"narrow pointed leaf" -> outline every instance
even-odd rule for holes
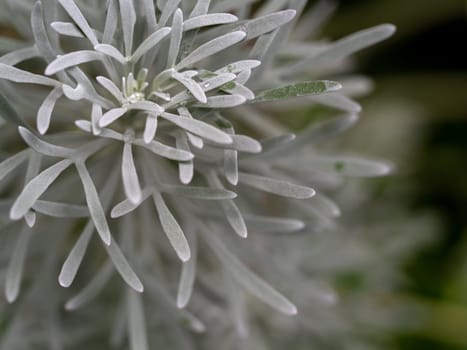
[[[206,103],[207,102],[207,98],[201,86],[196,82],[192,79],[183,75],[184,74],[174,73],[172,78],[178,81],[187,88],[190,92],[198,101],[202,103]]]
[[[22,83],[26,83],[42,85],[50,86],[55,87],[61,86],[61,83],[55,80],[46,77],[42,75],[35,74],[1,63],[0,64],[0,79],[5,79],[13,82]]]
[[[231,200],[221,201],[221,206],[223,210],[225,216],[227,220],[233,229],[240,237],[245,238],[247,237],[248,233],[247,227],[240,211],[236,204]]]
[[[170,43],[168,54],[167,63],[167,67],[171,68],[175,65],[178,54],[180,49],[180,45],[182,40],[183,28],[183,13],[181,9],[177,9],[173,17],[172,24],[171,38]]]
[[[98,60],[102,60],[103,56],[101,53],[95,51],[89,50],[79,50],[81,51],[76,51],[66,54],[59,56],[46,67],[45,74],[48,75],[52,75],[68,68],[77,66],[81,64],[89,62]]]
[[[58,1],[82,31],[91,42],[93,45],[97,45],[98,43],[97,37],[92,29],[89,25],[84,16],[74,1],[75,0],[58,0]]]
[[[208,97],[205,104],[201,104],[199,103],[195,105],[196,107],[207,108],[230,108],[238,106],[246,102],[246,98],[240,95],[219,95],[213,96]]]
[[[123,96],[120,90],[114,82],[107,78],[102,76],[98,76],[96,79],[101,86],[102,86],[114,96],[116,100],[122,103],[123,101]]]
[[[33,149],[37,152],[44,155],[55,157],[67,158],[72,156],[75,150],[66,147],[58,146],[51,144],[40,139],[27,129],[20,126],[18,129],[19,132],[24,141]]]
[[[121,117],[127,112],[127,108],[115,108],[110,110],[103,114],[102,118],[99,121],[99,126],[101,127],[105,127],[111,124],[115,121]]]
[[[168,120],[179,127],[208,140],[221,144],[232,144],[232,139],[229,135],[213,126],[203,122],[193,119],[184,118],[177,115],[172,114],[163,112],[160,116]]]
[[[129,213],[138,208],[140,204],[146,200],[152,193],[152,188],[147,188],[142,191],[141,202],[136,204],[127,199],[126,199],[119,203],[112,209],[111,213],[111,217],[113,218],[117,218],[125,215]]]
[[[134,161],[131,143],[125,143],[124,146],[123,152],[121,169],[122,173],[122,177],[125,193],[128,199],[135,204],[141,202],[141,189]]]
[[[187,241],[181,228],[169,210],[162,197],[160,193],[154,192],[153,196],[155,205],[156,206],[161,225],[168,238],[170,242],[177,254],[180,259],[184,262],[189,261],[191,254],[190,249]]]
[[[108,44],[99,44],[94,47],[95,50],[108,56],[113,58],[122,64],[126,64],[127,62],[125,58],[120,52],[120,51],[113,46]]]
[[[133,0],[119,0],[120,8],[121,21],[124,40],[125,46],[125,50],[126,56],[130,56],[132,51],[133,45],[133,39],[134,31],[136,20],[136,16],[135,9],[133,4]]]
[[[72,23],[68,22],[60,22],[56,21],[58,22],[53,22],[51,23],[51,27],[58,33],[62,35],[74,37],[82,38],[83,36],[82,32]]]
[[[224,170],[225,176],[229,183],[235,186],[237,185],[238,181],[238,152],[234,150],[225,150],[224,153]]]
[[[295,16],[296,12],[295,10],[286,10],[270,14],[251,20],[245,23],[246,31],[247,35],[246,40],[249,40],[257,37],[261,35],[272,31],[287,23],[292,20]]]
[[[161,190],[166,193],[171,194],[177,196],[182,196],[195,199],[204,200],[218,200],[233,199],[238,196],[233,192],[228,190],[209,187],[188,186],[184,186],[164,185]]]
[[[37,114],[37,128],[40,134],[45,134],[49,127],[50,123],[51,115],[58,99],[63,95],[63,90],[59,87],[55,87],[57,88],[53,89],[43,102],[40,107]]]
[[[305,199],[310,198],[316,193],[312,188],[297,185],[284,181],[256,175],[244,173],[239,173],[239,179],[240,183],[268,192],[282,196],[287,197],[299,199]]]
[[[27,184],[25,186],[23,190],[14,203],[10,212],[10,219],[17,220],[24,216],[34,204],[37,199],[42,195],[61,173],[73,163],[70,160],[66,159],[56,163],[52,166],[44,170]]]
[[[227,13],[213,13],[201,15],[187,19],[183,24],[183,31],[187,31],[204,27],[222,24],[232,23],[237,21],[238,19],[237,17],[231,14]]]
[[[111,259],[113,264],[123,279],[131,288],[140,293],[144,292],[144,286],[139,278],[133,270],[114,239],[113,239],[110,245],[105,247]]]
[[[148,114],[146,118],[146,120],[144,132],[144,141],[147,145],[148,144],[153,141],[154,138],[156,134],[158,123],[158,116],[153,114]]]
[[[161,143],[157,141],[153,141],[149,143],[146,143],[142,140],[135,140],[133,143],[136,145],[143,147],[160,156],[165,158],[174,160],[179,161],[189,161],[195,158],[193,154]]]
[[[178,71],[179,70],[196,63],[229,47],[241,41],[246,37],[246,33],[242,31],[236,31],[216,38],[200,46],[194,50],[179,63],[178,63],[176,67]]]
[[[93,181],[85,165],[81,162],[74,163],[75,164],[82,183],[85,194],[86,200],[89,210],[91,217],[100,236],[105,245],[108,246],[111,244],[111,236],[106,217],[96,189]]]
[[[163,27],[153,33],[141,43],[131,57],[131,62],[136,62],[144,55],[150,50],[152,49],[163,39],[171,32],[171,28],[167,27]]]
[[[83,259],[93,233],[94,229],[94,225],[92,221],[93,220],[89,220],[69,254],[62,266],[59,276],[59,284],[63,287],[69,287],[75,279],[77,272],[80,266]]]

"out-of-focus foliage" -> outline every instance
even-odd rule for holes
[[[405,268],[411,283],[401,288],[401,293],[424,310],[419,324],[410,331],[399,332],[399,349],[459,350],[467,348],[467,134],[467,53],[465,42],[467,35],[466,13],[467,5],[464,0],[432,1],[415,0],[411,1],[395,0],[370,1],[366,0],[343,1],[333,19],[325,29],[325,33],[331,37],[339,36],[343,32],[375,23],[383,19],[397,25],[398,32],[394,39],[382,45],[375,51],[362,53],[359,57],[359,71],[371,73],[375,83],[375,92],[362,100],[363,110],[362,123],[348,134],[348,140],[361,151],[367,151],[392,160],[398,165],[397,175],[385,181],[385,186],[376,189],[379,194],[384,187],[385,200],[401,208],[405,205],[405,215],[412,216],[418,212],[427,210],[441,219],[442,225],[435,230],[439,239],[428,248],[413,250]]]

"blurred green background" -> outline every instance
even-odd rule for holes
[[[341,0],[335,14],[324,29],[324,36],[336,39],[354,31],[382,23],[394,23],[398,29],[396,35],[388,41],[366,50],[358,56],[356,71],[373,77],[375,86],[373,93],[359,100],[363,106],[362,121],[347,135],[349,144],[367,153],[392,160],[397,166],[397,173],[389,179],[385,187],[385,199],[406,206],[413,213],[428,211],[442,218],[437,242],[414,252],[404,267],[412,283],[400,289],[400,295],[428,308],[427,316],[418,326],[404,331],[394,331],[395,345],[398,349],[450,350],[467,349],[467,49],[467,1],[457,0]]]

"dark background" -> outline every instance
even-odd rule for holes
[[[364,110],[373,106],[384,106],[383,101],[396,101],[416,108],[416,125],[403,139],[393,140],[397,143],[410,145],[412,138],[420,140],[418,149],[408,151],[400,157],[398,167],[401,174],[391,180],[398,189],[404,188],[394,200],[401,200],[412,211],[429,210],[439,216],[442,222],[437,243],[415,251],[404,267],[413,282],[403,291],[428,308],[429,312],[421,327],[407,331],[400,331],[395,334],[396,344],[400,349],[449,350],[467,349],[467,22],[467,2],[459,0],[344,0],[339,3],[337,11],[324,30],[324,34],[335,40],[351,32],[382,23],[394,23],[398,29],[396,35],[389,40],[359,54],[357,71],[371,76],[375,82],[375,90],[371,95],[361,100]],[[379,150],[382,156],[391,156],[391,149]],[[364,113],[362,124],[375,117]],[[388,127],[392,123],[389,114]]]

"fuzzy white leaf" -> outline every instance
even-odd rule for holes
[[[237,151],[233,150],[225,150],[224,153],[224,170],[225,176],[229,183],[235,186],[237,185],[238,181],[238,155]]]
[[[204,80],[201,84],[202,88],[206,92],[217,89],[218,88],[236,79],[236,75],[232,73],[220,73],[220,74],[208,79]]]
[[[230,108],[238,106],[246,102],[246,97],[239,95],[219,95],[213,96],[208,97],[205,104],[197,104],[194,106],[205,108]]]
[[[43,102],[40,107],[37,114],[37,128],[40,134],[45,134],[49,127],[51,115],[57,101],[63,94],[63,90],[59,87],[55,87],[57,88],[53,89]]]
[[[236,22],[238,19],[237,17],[231,14],[227,13],[212,13],[210,14],[205,14],[190,18],[186,20],[183,24],[183,31],[187,31],[204,27],[209,26],[224,24]]]
[[[157,27],[157,22],[155,10],[155,5],[153,0],[142,0],[142,5],[144,9],[144,12],[148,28],[152,30]]]
[[[99,52],[105,54],[105,55],[113,58],[122,64],[126,64],[127,62],[125,58],[118,49],[117,50],[114,46],[107,44],[99,44],[95,46],[94,45],[94,49]]]
[[[165,26],[170,18],[179,6],[181,0],[171,0],[166,2],[161,12],[161,14],[159,20],[159,26]]]
[[[82,38],[83,36],[82,32],[72,23],[68,22],[51,22],[51,27],[58,33],[62,35],[74,37]]]
[[[123,96],[120,90],[116,84],[111,80],[107,78],[102,76],[97,76],[99,77],[96,77],[97,82],[113,95],[118,102],[122,103],[123,101]]]
[[[261,35],[272,31],[287,23],[292,20],[295,16],[296,12],[295,10],[285,10],[279,12],[268,14],[264,16],[251,20],[245,23],[246,31],[247,35],[245,40],[249,40],[257,37]]]
[[[158,115],[160,115],[164,110],[161,106],[156,103],[149,101],[139,101],[141,102],[136,102],[129,105],[127,106],[128,110],[141,110],[149,112]]]
[[[52,75],[56,73],[66,69],[72,67],[85,63],[98,60],[102,60],[103,56],[101,53],[95,51],[89,50],[79,50],[81,51],[76,51],[66,54],[59,56],[46,67],[45,74],[48,75]]]
[[[211,0],[198,0],[191,13],[189,17],[192,18],[202,15],[204,15],[208,12]]]
[[[109,0],[107,7],[107,13],[104,27],[104,31],[102,37],[102,43],[110,44],[114,38],[114,36],[118,26],[118,17],[117,0]]]
[[[113,264],[123,279],[131,288],[140,293],[144,292],[144,286],[139,278],[133,270],[114,239],[113,239],[110,245],[105,247],[111,259]]]
[[[179,177],[180,181],[184,184],[189,184],[193,178],[194,172],[194,165],[192,160],[187,162],[179,162]],[[183,133],[180,133],[176,138],[176,147],[185,151],[190,152],[190,148],[188,142],[187,136]]]
[[[17,220],[24,216],[34,204],[37,199],[41,196],[60,174],[72,164],[71,160],[66,159],[56,163],[43,171],[26,184],[23,190],[14,203],[10,211],[10,218],[13,220]]]
[[[105,127],[109,125],[120,118],[121,117],[127,112],[127,108],[115,108],[110,110],[103,114],[102,118],[99,121],[99,126],[101,127]]]
[[[82,31],[91,42],[93,45],[97,45],[98,43],[97,37],[92,29],[89,25],[84,16],[74,1],[75,0],[58,0],[58,1]]]
[[[156,134],[158,123],[158,116],[153,114],[149,113],[146,118],[146,120],[144,132],[144,141],[147,145],[148,144],[153,140]]]
[[[140,202],[141,198],[141,189],[134,161],[131,143],[125,143],[124,146],[122,160],[121,169],[122,175],[123,185],[127,198],[132,202],[136,204]]]
[[[140,204],[146,200],[152,194],[152,190],[151,188],[147,188],[142,191],[141,199],[140,203],[132,203],[130,200],[126,199],[119,203],[112,209],[111,213],[111,217],[113,218],[117,218],[125,215],[133,211],[138,208]]]
[[[310,198],[316,193],[312,188],[297,185],[284,181],[256,175],[244,173],[239,173],[239,179],[240,183],[268,192],[282,196],[287,197],[299,199],[305,199]]]
[[[222,91],[226,92],[233,95],[238,95],[242,96],[247,100],[252,100],[255,98],[255,94],[248,88],[241,84],[237,82],[233,82],[231,87],[229,83],[222,87]]]
[[[37,152],[41,154],[53,157],[70,158],[75,152],[75,150],[66,147],[58,146],[49,143],[42,140],[37,137],[31,132],[25,128],[20,126],[18,129],[19,132],[24,141],[33,149]]]
[[[218,200],[233,199],[237,197],[236,193],[228,190],[217,188],[207,187],[189,186],[164,185],[160,191],[177,196],[182,196],[195,199],[204,200]]]
[[[92,221],[93,220],[89,220],[86,225],[62,266],[59,276],[58,280],[60,285],[67,288],[71,285],[75,278],[78,270],[84,257],[86,251],[93,233],[94,229],[94,225]]]
[[[0,64],[0,79],[5,79],[13,82],[22,83],[26,83],[42,85],[50,86],[55,87],[61,86],[61,83],[55,80],[46,77],[42,75],[35,74],[1,63]]]
[[[163,27],[153,33],[144,40],[138,47],[131,57],[131,62],[136,62],[144,55],[150,50],[154,48],[158,44],[170,33],[172,29],[167,27]]]
[[[172,24],[171,28],[172,28],[170,44],[168,54],[167,63],[167,67],[171,68],[175,65],[178,54],[180,49],[180,45],[182,40],[183,26],[183,13],[181,9],[177,9],[173,17]]]
[[[261,61],[257,60],[240,60],[242,61],[237,61],[230,64],[222,68],[218,69],[215,73],[219,74],[224,73],[234,73],[236,74],[246,70],[251,70],[261,65]]]
[[[157,141],[153,141],[147,144],[142,140],[135,140],[133,143],[136,145],[143,147],[160,156],[165,158],[174,160],[179,161],[190,161],[194,156],[193,154],[161,143]]]
[[[130,56],[132,51],[134,30],[135,25],[136,21],[136,16],[135,9],[133,4],[133,0],[119,0],[120,8],[121,21],[124,40],[125,46],[125,50],[126,56]]]
[[[161,225],[175,251],[180,259],[184,262],[189,261],[191,254],[190,249],[187,241],[181,228],[167,207],[160,193],[154,192],[153,196],[155,205],[156,206]]]
[[[221,206],[227,220],[235,232],[242,238],[247,238],[248,232],[245,222],[241,213],[239,209],[235,203],[231,200],[226,200],[221,202]]]
[[[10,52],[0,57],[0,63],[2,63],[9,66],[14,66],[21,62],[25,61],[38,56],[39,54],[37,49],[35,46],[31,47],[24,48]]]
[[[243,135],[230,135],[233,140],[233,144],[228,146],[231,147],[231,148],[241,152],[252,153],[260,153],[262,149],[261,143],[254,139],[250,137]]]
[[[173,76],[173,80],[174,79],[178,81],[187,88],[190,92],[198,101],[202,103],[206,103],[207,102],[207,98],[201,86],[196,82],[192,79],[182,74],[174,72]]]
[[[92,107],[91,118],[92,126],[92,130],[93,134],[97,136],[97,135],[101,134],[102,130],[99,125],[99,121],[102,117],[103,115],[101,106],[93,103]]]
[[[172,114],[163,112],[160,116],[168,120],[181,128],[201,137],[216,143],[223,144],[230,144],[233,142],[231,137],[227,134],[211,125],[194,119],[190,119],[182,117]]]
[[[227,48],[241,41],[246,37],[246,33],[242,31],[234,31],[236,32],[229,33],[216,38],[200,46],[194,50],[180,62],[177,64],[176,69],[179,70],[196,63]]]
[[[111,244],[111,236],[106,217],[96,189],[93,181],[84,163],[80,162],[76,162],[75,164],[84,189],[86,200],[89,210],[91,217],[100,236],[105,245],[108,246]]]

